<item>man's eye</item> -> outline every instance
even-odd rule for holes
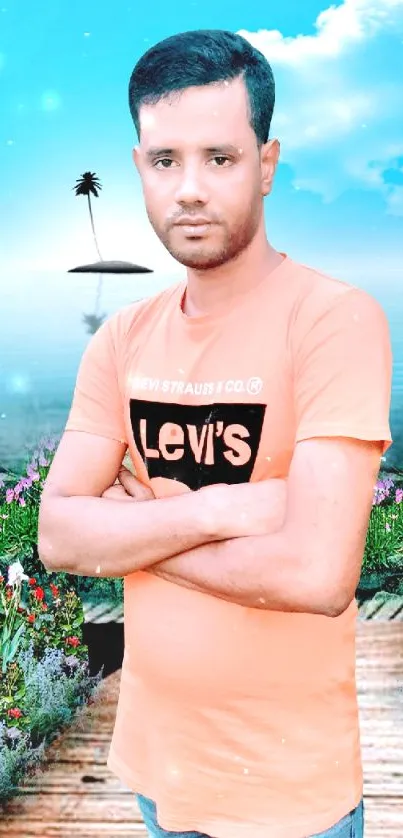
[[[171,163],[174,162],[170,159],[168,158],[163,158],[159,160],[157,160],[154,164],[156,168],[169,168]]]
[[[228,157],[224,156],[215,156],[213,159],[219,167],[222,167],[226,164],[224,163],[229,163],[231,162]]]

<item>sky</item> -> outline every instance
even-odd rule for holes
[[[258,0],[186,0],[170,4],[156,0],[148,7],[130,0],[99,3],[93,0],[0,0],[0,284],[15,271],[63,271],[96,258],[86,198],[74,196],[75,180],[87,169],[96,173],[103,187],[99,199],[93,198],[94,217],[102,255],[107,259],[128,259],[160,271],[175,272],[177,266],[153,234],[144,209],[140,181],[130,155],[137,141],[127,102],[127,86],[133,68],[142,53],[158,41],[179,31],[202,28],[225,28],[241,34],[266,55],[272,65],[276,83],[276,104],[271,134],[280,140],[281,154],[273,192],[266,200],[266,227],[271,244],[292,257],[329,271],[401,279],[403,246],[403,0],[347,0],[330,6],[326,0],[284,0],[280,3]]]

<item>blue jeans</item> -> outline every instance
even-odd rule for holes
[[[323,832],[310,836],[298,836],[298,838],[363,838],[364,834],[364,805],[362,799],[360,804],[337,823]],[[136,795],[138,805],[150,838],[210,838],[206,835],[198,832],[191,831],[179,832],[167,831],[158,825],[155,803],[149,799],[141,795]]]

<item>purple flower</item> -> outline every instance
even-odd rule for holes
[[[21,731],[17,728],[13,726],[9,728],[7,728],[7,733],[8,737],[12,740],[14,740],[18,739],[21,735]]]
[[[20,497],[19,500],[19,504],[21,507],[25,507],[26,506],[26,502],[24,498],[22,497]]]
[[[39,466],[42,467],[47,467],[49,464],[49,462],[45,457],[42,451],[41,454],[39,458]]]
[[[8,489],[6,492],[6,503],[9,504],[14,500],[14,490],[12,489]]]
[[[80,663],[80,661],[78,657],[74,655],[67,655],[69,656],[65,656],[65,664],[66,664],[72,668],[73,668],[77,667]]]
[[[402,488],[398,488],[399,489],[396,489],[395,501],[398,505],[403,499],[403,490]]]
[[[391,527],[389,523],[386,523],[385,528],[386,531],[389,532],[391,531]]]

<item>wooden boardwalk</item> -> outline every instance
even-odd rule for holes
[[[120,671],[105,679],[100,686],[95,704],[81,711],[74,724],[49,750],[44,770],[23,785],[17,798],[11,801],[0,817],[0,835],[15,838],[127,838],[147,836],[131,791],[123,786],[105,767],[113,726],[119,689]],[[384,621],[373,619],[359,619],[357,627],[357,681],[360,711],[366,817],[365,838],[403,838],[403,621]]]

